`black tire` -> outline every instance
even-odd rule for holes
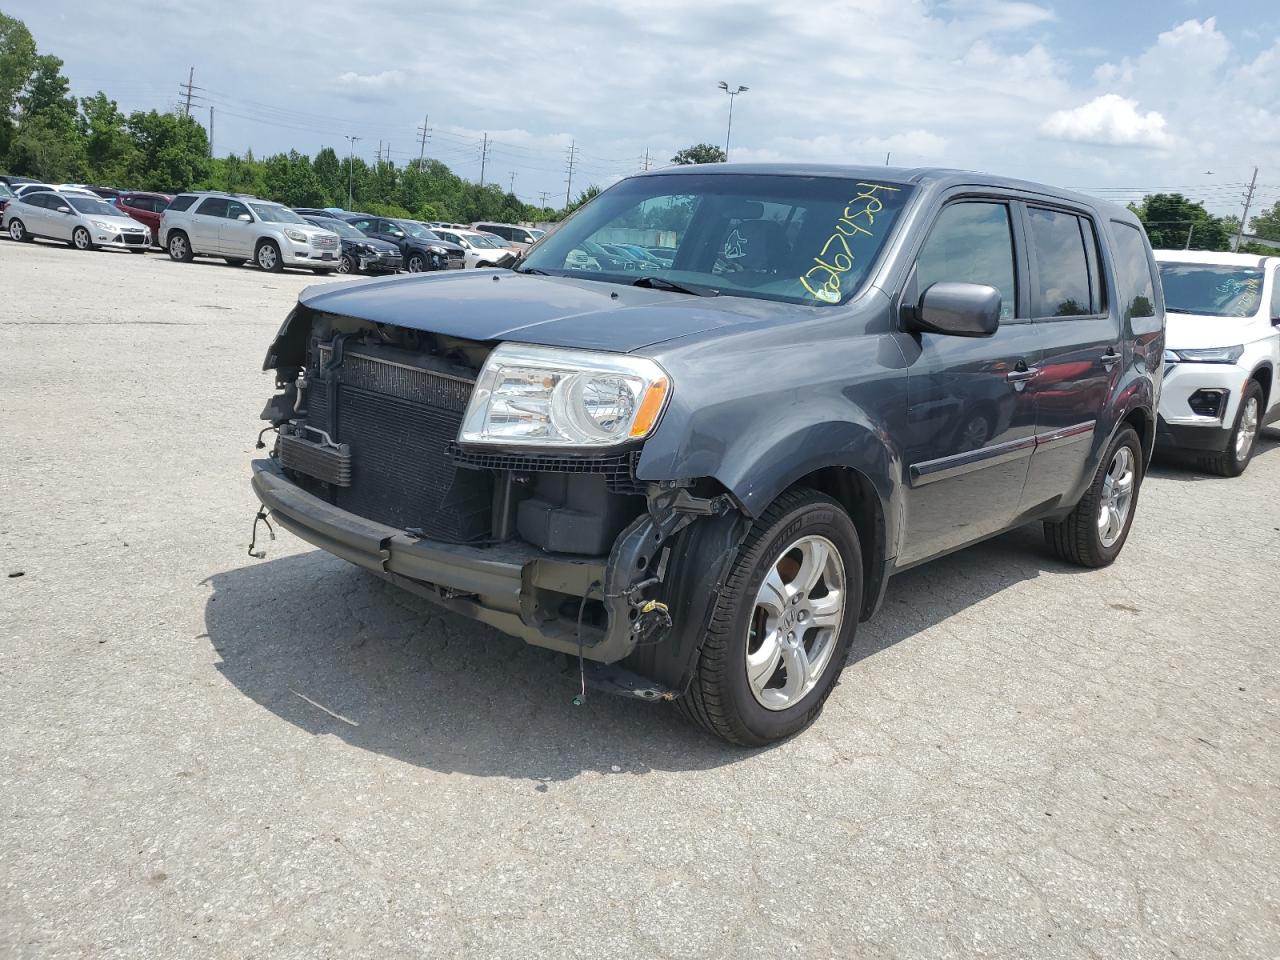
[[[76,227],[73,231],[72,238],[69,242],[70,246],[74,249],[82,251],[88,251],[96,249],[96,245],[93,243],[91,235],[87,228],[81,227]]]
[[[1046,543],[1060,559],[1086,568],[1099,568],[1111,564],[1119,554],[1127,540],[1137,509],[1144,469],[1142,445],[1137,433],[1131,426],[1126,425],[1119,430],[1101,459],[1089,488],[1071,513],[1063,521],[1043,523]],[[1108,474],[1122,447],[1128,447],[1132,461],[1132,493],[1120,533],[1113,543],[1105,544],[1098,522],[1106,496]]]
[[[9,229],[9,235],[11,239],[17,242],[32,242],[33,238],[31,234],[26,231],[24,223],[19,218],[14,218],[10,220]]]
[[[339,261],[338,270],[339,274],[351,274],[357,272],[356,264],[349,254],[342,254]]]
[[[410,273],[418,273],[427,271],[427,260],[421,253],[413,253],[405,260],[405,270]]]
[[[246,258],[232,257],[223,257],[224,261],[229,265],[236,267],[242,266],[247,262]]]
[[[145,249],[131,249],[130,252],[134,254],[145,254],[150,251],[144,248]]]
[[[278,245],[273,240],[265,240],[259,243],[255,251],[255,261],[259,268],[267,272],[280,273],[283,269],[283,263]]]
[[[184,232],[175,230],[168,235],[166,243],[166,249],[171,259],[177,262],[192,262],[194,254],[191,248],[189,239]]]
[[[862,604],[862,558],[858,534],[846,511],[834,500],[813,490],[798,490],[785,493],[756,520],[739,550],[712,611],[689,690],[677,702],[680,712],[690,721],[729,742],[745,746],[761,746],[793,736],[815,720],[836,683],[852,643]],[[844,566],[844,609],[831,654],[813,688],[793,705],[781,710],[766,709],[757,699],[747,680],[747,658],[759,587],[789,545],[810,534],[820,536],[835,546]]]
[[[1265,400],[1263,388],[1257,380],[1249,380],[1243,392],[1227,448],[1223,453],[1203,455],[1200,459],[1200,464],[1205,470],[1224,477],[1239,477],[1248,466],[1256,449],[1258,435],[1261,431],[1262,418],[1265,408]],[[1253,419],[1252,436],[1247,439],[1244,450],[1239,449],[1242,431],[1245,427],[1245,413],[1251,402],[1255,404]]]

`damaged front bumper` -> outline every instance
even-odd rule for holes
[[[613,664],[629,656],[640,643],[656,642],[670,625],[666,605],[643,596],[644,590],[660,581],[661,573],[641,579],[633,572],[646,569],[656,530],[647,515],[638,519],[618,538],[609,556],[589,557],[550,554],[517,540],[482,547],[423,539],[337,508],[293,483],[273,460],[253,461],[252,488],[274,522],[323,550],[362,567],[402,587],[534,645],[602,664]],[[636,689],[620,691],[651,700],[670,692],[639,684]]]

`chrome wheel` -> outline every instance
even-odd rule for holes
[[[1131,447],[1122,444],[1115,452],[1103,480],[1097,524],[1099,536],[1103,547],[1108,549],[1115,544],[1122,534],[1132,505],[1136,478],[1136,463]]]
[[[1235,441],[1235,454],[1237,461],[1243,461],[1249,456],[1258,429],[1259,413],[1259,404],[1257,398],[1249,395],[1246,399],[1241,415]]]
[[[169,252],[172,259],[177,260],[181,260],[185,258],[187,250],[184,236],[176,235],[169,240]]]
[[[11,221],[9,228],[9,234],[12,240],[20,242],[24,239],[24,230],[22,222],[15,219]]]
[[[745,665],[749,687],[758,702],[767,709],[778,711],[795,705],[814,689],[828,667],[839,636],[846,601],[844,561],[835,545],[824,537],[813,535],[801,538],[782,551],[770,567],[758,591],[748,631]]]
[[[406,270],[411,273],[424,272],[425,268],[425,260],[419,255],[414,255],[409,258],[406,264]]]
[[[278,256],[275,247],[268,243],[266,243],[259,248],[257,256],[257,262],[261,269],[268,271],[272,271],[276,265]]]
[[[91,238],[87,230],[83,228],[77,228],[73,233],[73,244],[79,250],[88,250],[91,245]]]
[[[341,274],[348,274],[352,272],[354,268],[352,260],[349,256],[343,255],[339,261],[337,272]]]

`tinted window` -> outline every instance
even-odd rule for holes
[[[1072,214],[1036,208],[1028,208],[1030,238],[1036,257],[1038,281],[1033,290],[1032,312],[1034,317],[1061,317],[1089,315],[1094,312],[1089,265],[1090,256],[1086,244],[1082,218]]]
[[[224,217],[226,213],[228,201],[224,198],[211,197],[204,200],[195,212],[200,215],[215,217]]]
[[[1119,287],[1119,294],[1126,318],[1155,316],[1155,284],[1147,250],[1147,244],[1140,230],[1133,225],[1113,220],[1114,257]]]
[[[939,216],[917,260],[917,288],[922,293],[936,282],[964,282],[988,285],[998,289],[1002,298],[1000,317],[1003,321],[1013,318],[1017,301],[1012,236],[1009,209],[1004,203],[960,202],[946,207]]]
[[[348,222],[357,229],[366,232],[370,232],[372,220],[362,218],[362,219],[353,220]]]
[[[157,212],[161,209],[158,203],[154,199],[147,197],[135,197],[133,198],[126,198],[123,202],[128,206],[138,210],[153,212]]]
[[[1159,264],[1167,307],[1172,312],[1215,317],[1251,317],[1257,314],[1261,305],[1264,274],[1261,268],[1219,264],[1166,262]]]
[[[180,212],[185,211],[193,204],[196,198],[190,195],[181,195],[174,198],[169,204],[167,209]]]
[[[244,204],[233,200],[227,202],[227,207],[224,215],[227,219],[236,220],[242,214],[249,214],[249,208]]]
[[[400,238],[405,237],[405,231],[397,225],[389,221],[383,220],[377,221],[377,231],[393,237]]]

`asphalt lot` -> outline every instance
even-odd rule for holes
[[[316,277],[0,241],[0,553],[0,841],[0,957],[776,957],[1274,957],[1280,954],[1280,588],[1280,433],[1271,430],[1246,476],[1228,481],[1166,463],[1148,477],[1128,548],[1112,569],[1083,573],[1052,560],[1032,527],[900,576],[878,618],[861,627],[850,666],[816,726],[791,742],[759,752],[730,748],[684,725],[671,709],[594,695],[576,709],[561,660],[403,594],[284,533],[261,561],[245,555],[254,507],[247,470],[270,380],[260,369],[265,347],[299,291]]]

